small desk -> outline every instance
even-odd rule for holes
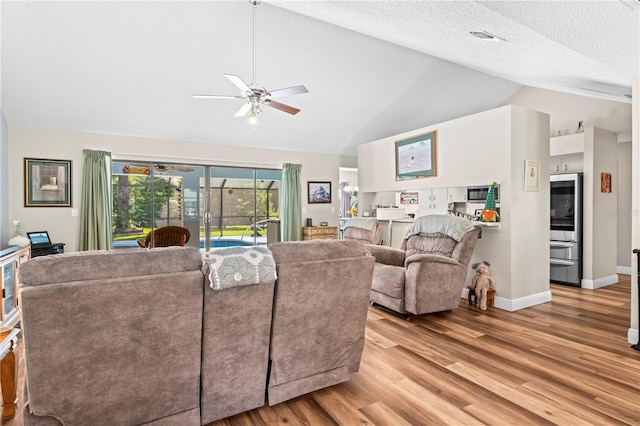
[[[2,420],[13,418],[15,416],[17,408],[17,374],[19,359],[19,354],[17,348],[17,341],[20,329],[14,328],[7,334],[0,336],[0,384],[3,402],[2,413]]]

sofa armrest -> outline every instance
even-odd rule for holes
[[[451,257],[446,256],[438,254],[415,254],[406,258],[404,265],[407,266],[411,263],[420,262],[434,262],[443,264],[458,265],[462,264],[458,260]]]
[[[459,304],[467,272],[466,266],[455,259],[443,255],[431,254],[417,254],[408,257],[405,266],[405,310],[410,313],[417,314],[450,310],[456,308]]]
[[[404,266],[405,256],[405,251],[397,248],[387,246],[373,245],[367,245],[367,249],[374,258],[375,256],[376,262],[388,265],[397,266]]]

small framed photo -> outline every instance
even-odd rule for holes
[[[52,160],[24,158],[24,207],[71,207],[71,160]]]
[[[436,130],[428,133],[395,142],[396,180],[414,179],[419,178],[436,176]]]
[[[402,192],[400,195],[400,204],[418,204],[418,192]]]
[[[308,181],[308,203],[311,204],[327,203],[331,203],[331,182],[317,181]]]
[[[540,161],[525,160],[524,175],[524,191],[533,192],[538,192],[540,188]]]
[[[611,193],[612,191],[612,177],[610,173],[601,173],[601,192],[604,193]]]
[[[328,222],[320,222],[320,226],[328,226]]]

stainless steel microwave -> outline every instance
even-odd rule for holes
[[[484,186],[473,186],[467,187],[467,203],[485,203],[491,185],[486,185]],[[496,185],[495,190],[495,199],[496,203],[500,203],[499,192],[499,185]]]

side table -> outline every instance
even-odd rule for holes
[[[303,240],[330,239],[338,239],[338,226],[316,226],[314,227],[303,227]]]
[[[17,341],[20,329],[14,328],[7,334],[0,336],[0,384],[3,404],[2,409],[2,420],[13,418],[15,416],[17,408],[17,374],[19,359]]]

